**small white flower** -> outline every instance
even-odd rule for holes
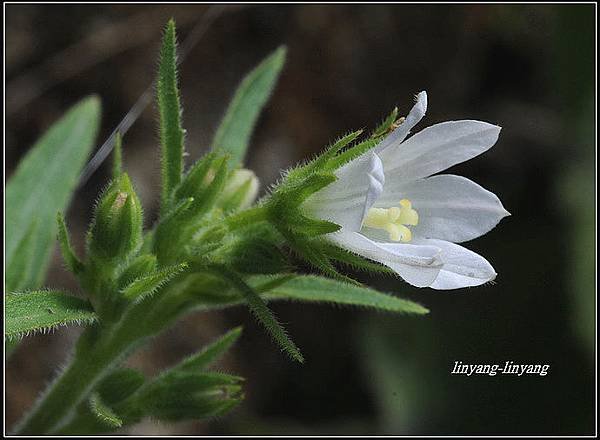
[[[471,120],[451,121],[433,125],[406,139],[409,132],[424,116],[427,108],[427,94],[423,91],[417,95],[416,103],[402,124],[373,149],[345,165],[336,172],[337,180],[311,196],[304,204],[310,215],[341,225],[341,230],[326,236],[336,245],[392,268],[411,285],[439,289],[452,289],[480,285],[494,279],[496,274],[489,262],[479,255],[455,243],[465,242],[485,234],[497,225],[502,218],[510,214],[505,210],[497,196],[466,178],[454,175],[432,175],[487,151],[498,139],[500,127],[483,122]]]

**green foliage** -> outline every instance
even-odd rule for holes
[[[142,235],[143,213],[139,199],[132,186],[127,174],[123,173],[120,177],[114,180],[107,188],[101,196],[94,210],[94,218],[88,236],[88,250],[90,259],[106,261],[116,265],[121,263],[138,250],[142,243]]]
[[[357,158],[376,146],[379,142],[379,139],[374,139],[370,138],[361,142],[352,148],[345,151],[338,155],[329,162],[325,168],[328,170],[332,171],[337,169],[349,162]]]
[[[241,162],[243,162],[252,132],[260,114],[274,88],[285,61],[286,47],[280,47],[265,59],[246,76],[238,87],[212,142],[212,149],[225,151],[231,154],[231,166],[235,166]]]
[[[224,354],[239,338],[242,332],[242,327],[236,327],[219,338],[199,352],[185,359],[170,371],[190,372],[203,370],[209,366]]]
[[[22,337],[32,333],[49,331],[57,327],[72,324],[88,324],[96,321],[96,314],[88,301],[72,296],[60,291],[42,290],[18,293],[8,293],[5,298],[5,337],[10,339]]]
[[[291,268],[287,259],[279,247],[263,237],[253,236],[247,238],[236,242],[232,247],[227,254],[227,259],[230,265],[236,270],[241,273],[252,274],[264,274],[284,272]]]
[[[203,191],[206,186],[212,179],[212,170],[219,155],[215,153],[209,153],[201,158],[191,167],[175,190],[175,199],[179,201],[191,197],[201,197]]]
[[[390,273],[388,269],[331,245],[326,235],[339,230],[340,225],[307,216],[302,205],[310,196],[336,180],[335,170],[372,147],[396,125],[397,109],[365,140],[360,140],[362,129],[341,137],[317,158],[288,172],[270,194],[253,206],[259,182],[250,170],[236,168],[244,158],[253,129],[284,65],[285,48],[279,48],[246,76],[239,87],[216,134],[211,151],[191,166],[183,176],[184,134],[178,88],[175,25],[171,19],[166,28],[160,53],[157,87],[162,168],[161,213],[152,228],[144,233],[142,206],[127,174],[123,171],[121,140],[117,134],[112,171],[113,179],[99,197],[86,238],[86,257],[80,260],[74,252],[62,213],[57,216],[58,239],[65,264],[79,278],[86,300],[53,290],[9,294],[6,298],[6,337],[10,339],[72,323],[96,323],[85,329],[70,363],[18,427],[18,434],[89,434],[114,431],[148,417],[168,421],[211,417],[223,414],[243,400],[241,377],[204,370],[230,348],[242,332],[238,327],[183,361],[148,380],[140,371],[120,367],[126,356],[192,310],[246,304],[281,349],[299,363],[305,359],[267,305],[268,301],[282,300],[349,305],[396,313],[425,314],[428,310],[415,303],[362,286],[339,272],[334,263],[341,263],[358,269]],[[77,173],[86,156],[97,125],[98,102],[89,99],[73,110],[46,135],[23,162],[6,189],[12,230],[7,281],[8,286],[27,286],[39,279],[40,255],[51,248],[43,242],[52,229],[45,220],[63,211]],[[286,254],[289,247],[330,278],[296,274]],[[59,168],[68,162],[68,171]]]
[[[157,90],[160,124],[159,128],[162,156],[162,207],[166,204],[172,191],[180,183],[183,167],[184,133],[181,123],[181,110],[177,78],[177,57],[176,50],[177,44],[174,21],[170,20],[166,27],[160,54]]]
[[[372,138],[380,138],[388,133],[397,127],[398,109],[396,106],[389,115],[383,120],[381,124],[377,126],[371,135]]]
[[[154,272],[157,266],[157,259],[155,255],[149,254],[143,254],[134,259],[127,267],[119,277],[118,284],[118,288],[121,289],[130,284],[137,279],[143,278],[146,274]]]
[[[156,292],[160,287],[164,285],[172,278],[181,272],[188,266],[185,262],[177,265],[172,266],[153,272],[147,274],[136,279],[124,288],[121,290],[122,297],[130,301],[140,301]]]
[[[266,300],[275,300],[282,299],[306,302],[322,302],[365,307],[388,312],[414,314],[425,314],[429,311],[424,307],[416,303],[390,295],[382,293],[370,288],[346,283],[322,277],[306,275],[294,277],[279,285],[261,296]],[[263,283],[272,281],[272,277],[256,276],[248,283],[253,286],[259,286]]]
[[[249,307],[255,316],[271,335],[281,348],[285,352],[293,359],[301,363],[304,363],[304,358],[297,347],[289,337],[286,332],[266,305],[257,292],[235,273],[223,267],[213,267],[214,271],[225,279],[237,290],[243,295]]]
[[[65,210],[77,183],[77,179],[92,147],[98,129],[100,117],[100,102],[95,96],[83,100],[74,106],[41,137],[21,161],[18,167],[6,184],[6,195],[5,258],[7,274],[6,290],[11,291],[39,287],[44,278],[56,235],[55,213]]]
[[[304,165],[288,171],[286,177],[286,182],[297,182],[307,177],[311,173],[321,171],[326,168],[328,163],[337,156],[340,151],[351,144],[353,142],[363,133],[363,130],[357,130],[339,138],[332,144],[326,148],[324,152],[311,161]]]
[[[224,413],[239,403],[243,397],[241,393],[241,384],[242,378],[222,373],[206,372],[204,370],[223,355],[237,340],[241,334],[241,327],[236,327],[197,353],[190,356],[158,376],[141,387],[122,404],[125,413],[136,418],[146,416],[169,421],[188,419],[196,419],[216,416]]]
[[[83,264],[75,254],[71,246],[68,231],[63,217],[61,213],[57,213],[58,233],[58,239],[64,262],[69,270],[76,275],[82,272],[84,268]]]
[[[311,237],[332,233],[340,229],[339,225],[328,221],[310,218],[304,215],[301,205],[310,195],[335,181],[336,177],[332,174],[323,174],[313,173],[305,177],[298,176],[290,180],[286,180],[276,188],[272,195],[265,205],[268,212],[268,219],[288,241],[291,246],[311,263],[320,269],[330,274],[337,273],[328,263],[324,257],[308,243]]]
[[[316,240],[304,237],[300,234],[295,234],[290,231],[281,230],[282,234],[286,239],[290,247],[314,267],[332,278],[351,283],[354,283],[355,281],[338,272],[331,262],[330,258],[328,256],[324,251],[320,243]]]
[[[174,264],[186,255],[186,248],[192,241],[193,237],[201,227],[202,223],[214,207],[220,193],[225,185],[228,173],[227,166],[228,156],[210,154],[199,160],[190,170],[179,186],[175,189],[172,207],[164,215],[156,229],[153,246],[153,251],[157,255],[159,263],[163,265]]]
[[[208,183],[202,188],[201,186],[201,191],[194,199],[189,211],[190,215],[194,220],[198,220],[210,210],[214,205],[226,182],[228,172],[227,171],[228,156],[223,156],[215,160],[214,164],[214,168],[211,169],[211,176]]]
[[[29,282],[29,276],[31,271],[30,262],[35,257],[36,247],[36,234],[38,226],[38,221],[34,219],[29,226],[29,228],[23,236],[18,244],[18,251],[13,258],[10,264],[7,268],[5,281],[6,291],[18,290],[24,288]]]
[[[277,301],[291,301],[315,303],[325,303],[341,305],[362,307],[385,312],[421,315],[430,312],[426,308],[417,303],[388,294],[377,291],[371,288],[320,276],[309,275],[286,274],[288,275],[254,275],[247,278],[245,283],[266,302]],[[198,308],[206,310],[217,308],[221,308],[243,304],[244,300],[243,296],[232,294],[228,292],[223,292],[207,297],[202,297],[201,303]]]
[[[101,398],[103,402],[109,405],[114,405],[124,400],[130,396],[142,386],[146,380],[143,374],[136,370],[128,368],[121,368],[115,370],[102,380],[99,384],[96,391]]]
[[[114,411],[103,402],[102,399],[98,393],[93,393],[90,397],[89,404],[90,410],[93,414],[101,423],[105,424],[109,428],[119,428],[123,425],[123,421],[114,413]]]
[[[242,330],[238,326],[204,348],[154,378],[147,380],[139,371],[127,368],[121,368],[112,372],[100,382],[86,403],[79,405],[76,416],[68,425],[58,430],[57,434],[70,435],[113,431],[119,427],[129,425],[147,417],[170,421],[188,419],[199,419],[223,414],[241,401],[241,378],[227,374],[204,371],[226,352],[240,336]]]
[[[95,434],[113,431],[130,423],[122,414],[122,402],[135,393],[146,381],[144,375],[136,370],[128,368],[120,368],[115,370],[102,379],[87,401],[83,402],[78,406],[74,418],[66,425],[53,433],[61,435],[76,435]]]
[[[161,376],[146,387],[141,393],[137,401],[131,403],[132,407],[137,404],[137,412],[163,421],[175,421],[189,419],[199,419],[218,416],[225,413],[238,404],[242,398],[240,382],[244,379],[239,377],[220,373],[175,373]]]

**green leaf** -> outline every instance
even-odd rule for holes
[[[160,376],[142,392],[132,406],[138,406],[143,414],[162,420],[171,421],[212,417],[222,414],[238,404],[242,399],[240,382],[244,379],[239,377],[220,373],[209,372],[211,373],[175,373]]]
[[[344,151],[328,162],[328,164],[322,169],[331,172],[339,168],[349,162],[355,159],[376,146],[379,143],[380,139],[376,139],[370,138]]]
[[[92,147],[98,129],[100,117],[100,103],[97,97],[90,97],[80,102],[73,107],[41,137],[22,160],[6,186],[6,208],[5,250],[6,266],[11,273],[14,269],[13,261],[22,257],[22,252],[30,252],[29,248],[20,246],[25,239],[32,247],[31,256],[27,258],[26,279],[17,286],[6,285],[8,291],[25,288],[36,288],[40,286],[45,276],[56,234],[55,212],[65,211],[76,185],[78,177]],[[36,221],[37,227],[31,228]]]
[[[228,156],[223,156],[215,161],[214,166],[211,170],[213,174],[212,178],[208,184],[202,190],[194,200],[189,210],[189,214],[198,219],[208,212],[214,205],[226,183],[228,174],[227,165],[229,158]]]
[[[10,339],[20,337],[36,332],[45,332],[58,326],[72,324],[89,324],[96,320],[96,314],[88,301],[58,291],[42,290],[20,293],[10,293],[5,296],[5,336]]]
[[[415,314],[420,315],[429,313],[429,310],[417,303],[407,300],[366,287],[318,276],[289,274],[284,276],[257,275],[247,278],[247,283],[265,302],[276,301],[294,301],[316,303],[325,303],[354,306],[395,313]],[[219,309],[231,306],[241,305],[245,302],[242,296],[233,295],[229,292],[215,292],[212,296],[198,295],[196,310],[206,310]]]
[[[276,193],[277,197],[282,199],[283,205],[299,205],[314,193],[327,186],[337,180],[337,177],[333,174],[311,174],[305,179],[299,182],[294,182],[290,185],[287,185],[285,181],[278,189]]]
[[[238,87],[212,142],[212,149],[227,151],[232,155],[231,166],[235,166],[244,160],[246,152],[253,129],[261,112],[273,90],[285,61],[286,48],[280,47],[265,59],[245,77]]]
[[[292,249],[308,262],[316,268],[320,270],[327,275],[338,280],[350,283],[357,283],[356,281],[338,272],[331,262],[328,256],[323,251],[319,242],[304,237],[291,231],[280,228],[280,232],[285,238]]]
[[[9,267],[7,264],[6,279],[6,291],[13,291],[25,289],[29,283],[29,277],[33,269],[30,265],[30,261],[34,256],[36,245],[35,241],[38,224],[36,219],[29,225],[29,229],[23,237],[21,241],[18,245],[19,251],[11,261]]]
[[[157,259],[155,255],[149,254],[145,254],[137,257],[130,263],[120,276],[118,282],[119,290],[130,284],[137,279],[141,278],[147,274],[156,271]]]
[[[305,165],[303,165],[289,171],[286,176],[286,181],[297,181],[307,177],[312,173],[317,172],[325,168],[327,163],[335,158],[339,152],[357,139],[363,132],[363,130],[357,130],[339,138],[322,153],[316,158]]]
[[[58,232],[58,239],[63,259],[67,267],[72,273],[77,274],[81,273],[84,268],[82,263],[75,254],[71,246],[68,231],[63,216],[60,212],[57,214]]]
[[[194,197],[189,197],[183,199],[176,204],[161,220],[159,225],[158,230],[163,229],[175,229],[174,226],[177,222],[181,221],[185,214],[192,205],[194,201]],[[161,235],[159,233],[155,235]]]
[[[316,236],[336,232],[342,227],[335,223],[324,220],[313,219],[299,214],[294,217],[289,219],[290,221],[286,224],[291,230],[298,234],[301,234],[307,236]]]
[[[197,197],[205,186],[209,177],[209,173],[218,155],[214,153],[208,153],[198,160],[194,164],[187,172],[181,183],[177,187],[175,191],[177,201],[191,197]]]
[[[134,301],[138,302],[151,295],[172,278],[181,272],[188,266],[185,262],[180,264],[168,267],[137,279],[130,284],[121,291],[122,296],[129,301]]]
[[[288,354],[291,358],[303,364],[304,359],[298,348],[289,337],[284,329],[259,295],[254,289],[247,284],[235,273],[223,267],[213,268],[217,274],[221,276],[225,279],[237,290],[243,295],[250,309],[261,323],[280,346],[282,350]]]
[[[200,160],[192,169],[175,193],[175,200],[180,197],[184,198],[177,205],[164,215],[156,230],[153,249],[157,256],[160,265],[172,264],[177,261],[184,252],[187,245],[189,245],[195,232],[201,227],[200,223],[216,202],[226,182],[228,173],[227,166],[228,155],[223,155],[213,161],[214,155]],[[193,193],[195,197],[189,197]]]
[[[92,413],[95,415],[97,419],[111,428],[118,428],[123,425],[123,421],[114,413],[112,409],[105,404],[98,393],[93,393],[89,400],[89,407]]]
[[[168,22],[164,35],[160,55],[157,89],[160,124],[159,128],[162,157],[162,202],[161,207],[165,207],[172,191],[180,183],[183,167],[184,133],[181,123],[181,109],[178,86],[177,73],[176,34],[174,21],[172,19]]]
[[[379,126],[377,126],[371,135],[371,138],[378,138],[387,134],[394,129],[397,128],[395,124],[397,120],[398,113],[398,109],[396,106],[389,115],[383,120]]]
[[[306,275],[308,276],[298,276],[280,284],[271,291],[260,296],[266,300],[277,300],[282,299],[309,302],[322,302],[359,306],[397,313],[426,314],[430,312],[424,307],[411,301],[399,298],[395,296],[379,292],[371,288],[349,284],[322,277]],[[255,276],[250,278],[249,283],[253,287],[269,281],[273,277],[263,276]]]
[[[103,402],[110,405],[120,402],[128,397],[140,388],[145,383],[145,378],[143,374],[136,370],[128,368],[121,368],[112,372],[101,381],[97,388],[97,392],[101,397]]]
[[[128,418],[126,413],[121,403],[131,396],[143,386],[146,380],[143,374],[136,370],[128,368],[120,368],[108,374],[96,387],[90,398],[78,405],[75,413],[70,421],[52,434],[57,435],[97,435],[104,432],[110,432],[137,421],[137,419]]]
[[[262,237],[258,236],[248,236],[241,239],[233,245],[227,255],[228,264],[238,272],[248,274],[275,274],[289,269],[289,264],[287,258],[279,248],[270,241]]]
[[[199,371],[204,369],[220,357],[235,343],[242,333],[242,327],[236,327],[225,334],[199,352],[187,358],[175,367],[172,369],[179,371]]]
[[[189,236],[183,223],[194,200],[193,196],[182,200],[161,219],[155,231],[152,243],[152,250],[156,255],[161,266],[175,261],[182,252],[183,244]]]

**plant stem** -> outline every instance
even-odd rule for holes
[[[132,305],[117,322],[102,325],[98,324],[85,330],[78,343],[71,363],[50,386],[31,411],[16,427],[16,435],[38,435],[56,432],[67,425],[71,420],[76,407],[83,401],[100,381],[124,358],[147,339],[157,334],[168,326],[186,311],[185,305],[187,298],[170,289],[172,285],[137,305]],[[232,230],[239,229],[251,224],[266,220],[268,212],[265,207],[255,207],[227,217],[227,225]]]
[[[125,347],[116,345],[108,348],[101,347],[89,353],[76,353],[70,365],[55,381],[33,410],[17,429],[17,434],[23,435],[42,434],[47,433],[63,421],[94,387],[107,371],[109,366],[123,353]],[[82,337],[87,337],[86,333]]]
[[[130,308],[117,323],[106,327],[93,327],[86,329],[79,340],[72,362],[52,384],[33,409],[17,426],[16,433],[20,435],[43,434],[51,433],[68,422],[75,408],[112,369],[122,359],[146,339],[164,329],[176,318],[175,314],[164,313],[167,309],[167,304],[161,307],[158,303],[166,298],[155,297]],[[163,313],[151,313],[158,309]]]

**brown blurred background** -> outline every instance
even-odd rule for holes
[[[229,415],[216,420],[163,425],[148,421],[126,431],[133,434],[593,434],[594,424],[595,221],[594,164],[595,105],[594,74],[594,5],[296,5],[226,6],[180,67],[187,145],[192,160],[204,153],[236,85],[248,70],[281,43],[288,46],[288,59],[276,91],[259,122],[246,165],[257,172],[265,188],[279,177],[280,170],[320,151],[331,139],[353,128],[372,127],[397,104],[402,114],[409,111],[414,93],[427,89],[430,109],[420,128],[449,119],[479,119],[503,126],[499,142],[487,154],[452,169],[498,194],[512,215],[489,234],[466,245],[489,258],[499,275],[494,285],[454,292],[421,291],[396,280],[358,276],[362,281],[426,304],[432,311],[427,317],[413,318],[352,309],[283,303],[272,306],[308,360],[302,367],[286,359],[245,309],[191,315],[128,361],[150,375],[175,362],[235,324],[244,324],[244,336],[218,368],[246,376],[246,401]],[[98,94],[104,104],[100,145],[153,79],[162,26],[173,15],[182,41],[207,10],[207,5],[6,5],[6,168],[8,176],[35,139],[71,105],[88,94]],[[6,364],[6,423],[10,428],[66,360],[79,329],[61,329],[52,334],[28,338]],[[148,225],[155,219],[159,180],[155,109],[151,104],[124,138],[124,160],[144,203]],[[455,359],[468,363],[550,363],[547,377],[469,377],[449,375]],[[94,199],[108,178],[109,166],[105,163],[76,194],[67,217],[80,252]],[[46,285],[78,290],[56,255]]]

